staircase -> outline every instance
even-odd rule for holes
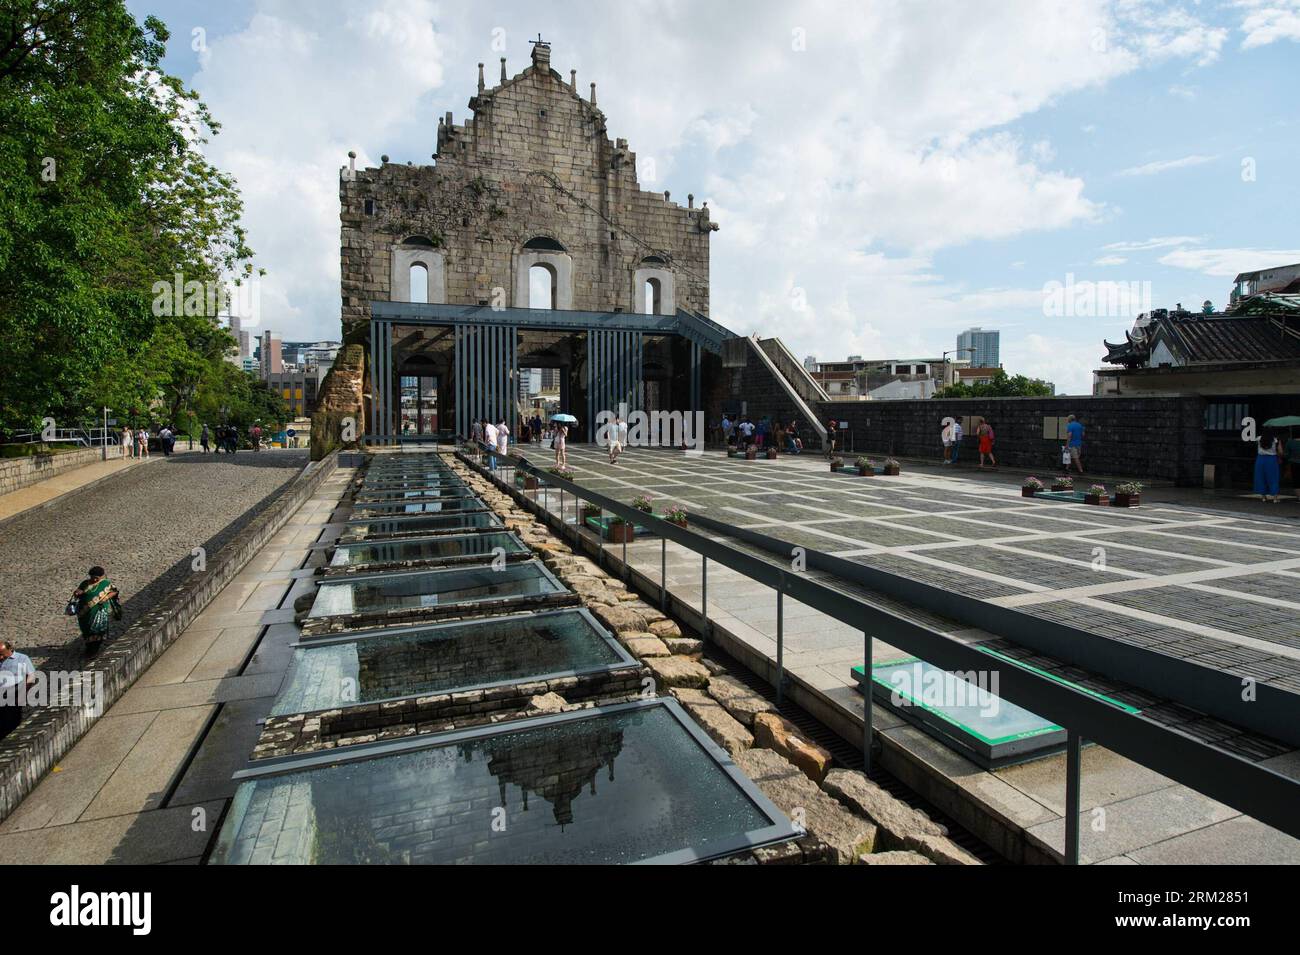
[[[773,379],[784,391],[791,402],[820,438],[824,448],[828,440],[828,431],[815,410],[773,360],[758,340],[752,337],[746,337],[752,355],[760,364],[766,368]],[[813,385],[815,384],[800,364],[800,369]],[[786,348],[785,353],[790,354]]]
[[[809,404],[813,403],[832,400],[822,386],[811,376],[803,365],[788,348],[781,339],[773,337],[766,339],[761,339],[759,343],[763,350],[786,379]]]

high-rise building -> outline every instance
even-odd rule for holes
[[[281,335],[266,329],[261,336],[260,365],[263,378],[268,379],[271,375],[280,374],[283,370],[281,346]]]
[[[1000,367],[1000,332],[996,330],[985,330],[979,327],[973,327],[959,334],[957,338],[957,359],[967,359],[972,368],[993,368]]]

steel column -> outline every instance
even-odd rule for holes
[[[864,672],[863,695],[864,708],[863,719],[864,726],[863,735],[863,750],[864,772],[869,774],[871,770],[871,755],[873,732],[872,689],[871,671],[873,651],[871,634],[864,631]]]
[[[783,658],[784,641],[783,636],[783,605],[784,575],[778,580],[777,601],[777,664],[776,685],[777,703],[779,708],[783,700],[784,669]]]

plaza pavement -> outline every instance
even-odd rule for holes
[[[633,449],[612,466],[599,448],[570,447],[569,458],[580,484],[627,502],[643,491],[654,498],[657,511],[670,502],[740,526],[987,601],[1080,626],[1115,640],[1172,654],[1300,692],[1300,526],[1282,505],[1260,507],[1260,520],[1190,506],[1151,504],[1129,510],[1023,499],[1018,476],[971,475],[939,468],[909,469],[896,478],[831,475],[822,456],[782,457],[775,461],[731,460],[715,450],[698,457],[667,450]],[[1182,862],[1300,862],[1300,842],[1096,745],[1084,749],[1082,859],[1115,864]],[[1025,834],[1030,844],[1063,850],[1064,756],[1058,755],[989,773],[878,707],[873,709],[877,729]],[[862,633],[791,599],[785,600],[785,664],[790,673],[861,718],[861,699],[849,676],[850,667],[862,663]],[[1300,751],[1130,688],[1119,695],[1149,716],[1289,775],[1300,776]],[[770,659],[776,658],[774,590],[718,567],[709,576],[709,618]],[[668,587],[673,596],[698,610],[701,596],[699,556],[669,543],[667,550]],[[991,635],[858,587],[858,596],[959,639],[985,642]],[[653,581],[659,578],[660,542],[632,543],[627,558]],[[878,662],[904,655],[876,640],[872,654]],[[1092,809],[1103,806],[1110,824],[1096,832]]]

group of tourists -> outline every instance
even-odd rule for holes
[[[950,466],[955,465],[960,461],[961,443],[964,437],[964,430],[960,420],[956,418],[944,418],[940,437],[943,448],[943,464]],[[978,441],[979,469],[997,469],[997,462],[994,454],[995,432],[989,421],[981,419],[976,428],[975,435]]]
[[[760,450],[775,448],[791,454],[800,454],[804,449],[804,442],[799,432],[797,420],[791,419],[787,425],[779,419],[763,416],[756,422],[748,415],[741,415],[734,418],[728,414],[724,414],[721,421],[721,429],[724,442],[727,446],[735,445],[746,450],[753,448]]]
[[[210,430],[207,424],[203,424],[200,436],[200,445],[203,453],[219,453],[224,452],[232,454],[236,453],[240,440],[239,428],[232,425],[219,425],[214,429]],[[250,445],[254,451],[260,450],[262,438],[262,430],[260,426],[255,424],[250,430]]]

